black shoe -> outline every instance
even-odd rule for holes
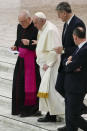
[[[61,121],[60,118],[57,118],[56,115],[50,115],[49,112],[48,112],[45,117],[41,118],[40,118],[36,121],[41,122],[60,122]]]
[[[41,118],[40,118],[36,121],[41,122],[56,122],[56,119],[49,118],[45,117]]]
[[[36,121],[41,122],[61,122],[62,120],[62,118],[60,117],[55,116],[57,115],[50,115],[50,113],[48,112],[45,117],[41,118],[40,118]]]
[[[22,113],[18,115],[20,116],[18,117],[28,117],[33,115],[29,113]]]
[[[40,118],[36,121],[41,122],[56,122],[56,116],[51,116],[49,112],[44,116],[46,117]]]
[[[19,113],[14,113],[11,115],[19,115]]]
[[[60,128],[58,128],[58,131],[67,131],[66,128],[66,126]]]

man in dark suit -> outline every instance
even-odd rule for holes
[[[80,26],[84,28],[86,31],[86,28],[84,22],[76,16],[74,15],[73,15],[71,7],[69,4],[70,3],[64,2],[62,2],[58,4],[56,9],[58,14],[58,17],[64,22],[65,22],[63,29],[62,38],[62,46],[64,47],[61,47],[55,48],[55,51],[59,54],[61,54],[61,59],[60,66],[58,70],[58,75],[56,85],[56,87],[55,87],[58,92],[64,97],[65,97],[64,85],[65,73],[63,65],[63,62],[65,58],[70,56],[73,53],[77,46],[75,44],[73,38],[73,31],[76,27]],[[87,107],[86,109],[85,105],[82,106],[82,111],[85,110],[87,114]]]
[[[87,46],[86,37],[86,33],[85,29],[81,27],[76,27],[73,32],[73,36],[75,43],[78,47],[76,51],[65,61],[65,73],[66,71],[64,83],[65,97],[65,113],[66,127],[58,129],[60,131],[77,131],[78,129],[79,128],[85,131],[87,131],[87,121],[82,118],[81,115],[81,109],[85,95],[87,92]]]

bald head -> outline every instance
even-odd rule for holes
[[[73,32],[73,38],[76,45],[78,45],[83,42],[86,41],[86,29],[82,27],[76,27]]]
[[[81,39],[87,38],[86,37],[86,30],[82,27],[76,27],[73,32],[73,34],[80,38]]]
[[[31,17],[29,11],[25,10],[24,10],[22,11],[21,11],[18,17],[19,22],[23,28],[26,28],[30,25],[31,21]]]
[[[41,30],[43,26],[46,22],[46,15],[42,12],[38,12],[34,14],[33,19],[34,26],[39,30]]]

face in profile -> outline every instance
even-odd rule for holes
[[[64,22],[68,21],[67,20],[67,13],[64,11],[57,11],[58,17],[59,18]]]
[[[41,30],[43,25],[43,20],[40,19],[36,17],[33,17],[33,22],[35,27],[39,30]]]

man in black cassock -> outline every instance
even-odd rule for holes
[[[16,64],[13,77],[13,81],[12,98],[12,115],[19,115],[19,113],[21,117],[29,116],[37,114],[39,106],[38,104],[39,104],[37,96],[37,93],[40,82],[40,77],[38,64],[37,66],[36,61],[36,57],[35,53],[36,45],[32,45],[32,40],[36,40],[37,38],[37,36],[38,30],[35,28],[30,16],[29,12],[25,10],[23,11],[22,11],[18,17],[19,23],[17,27],[17,39],[14,46],[10,48],[13,50],[17,50],[19,51],[19,55]]]

